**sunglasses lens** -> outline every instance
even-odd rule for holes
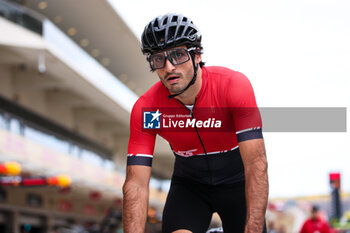
[[[155,69],[159,69],[164,67],[165,63],[165,57],[163,53],[159,54],[156,54],[152,55],[150,59],[151,65],[152,68]]]
[[[168,58],[170,62],[174,65],[179,65],[184,63],[188,61],[190,58],[187,50],[183,48],[181,48],[179,49],[170,50],[160,53],[156,54],[152,54],[150,57],[150,64],[152,69],[160,69],[164,67],[165,65],[166,58]]]
[[[170,56],[174,64],[174,65],[178,65],[183,63],[189,60],[188,52],[184,49],[178,49],[173,51],[172,51],[169,56]]]

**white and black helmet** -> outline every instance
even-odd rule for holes
[[[185,45],[189,47],[196,47],[201,48],[201,34],[199,30],[193,23],[190,18],[186,17],[181,14],[167,14],[165,15],[156,17],[148,24],[146,26],[141,37],[142,47],[142,52],[145,54],[151,54],[158,51],[178,46]]]

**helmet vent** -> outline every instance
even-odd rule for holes
[[[187,22],[187,17],[184,17],[183,20],[183,22]]]
[[[163,25],[167,24],[168,18],[169,17],[166,17],[163,22]]]
[[[158,27],[158,20],[155,20],[154,25],[154,27]],[[151,32],[151,28],[149,28],[150,30]]]
[[[183,26],[180,26],[178,30],[177,35],[183,35],[184,30],[185,26],[181,25]]]
[[[170,27],[168,33],[168,37],[169,41],[175,39],[175,33],[176,27]]]
[[[164,32],[162,31],[158,31],[160,32],[155,32],[155,38],[158,38],[158,43],[164,44],[165,39],[164,36]],[[156,43],[157,45],[157,42]]]
[[[178,16],[174,16],[171,21],[172,22],[176,22],[178,20]]]
[[[188,27],[185,33],[185,35],[191,36],[191,35],[196,33],[196,31],[192,28]]]

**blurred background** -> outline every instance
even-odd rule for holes
[[[259,107],[349,107],[350,42],[350,5],[346,0],[266,1],[199,1],[83,0],[0,0],[0,233],[34,232],[121,232],[122,185],[124,181],[130,114],[133,103],[159,79],[151,71],[140,49],[140,36],[145,25],[156,16],[170,12],[182,13],[191,18],[203,33],[204,59],[207,65],[225,66],[243,73],[252,81]],[[319,205],[321,217],[341,233],[350,228],[350,163],[349,134],[345,130],[330,132],[264,132],[269,165],[270,197],[266,218],[269,229],[279,233],[297,233],[308,216],[313,205]],[[162,138],[158,137],[153,162],[147,232],[160,232],[161,215],[169,184],[174,158],[168,145]],[[214,214],[211,227],[220,226],[220,218]]]

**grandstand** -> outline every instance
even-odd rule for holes
[[[72,184],[70,188],[59,188],[50,186],[32,187],[13,186],[0,187],[0,232],[19,232],[30,225],[32,232],[49,232],[58,227],[69,227],[75,224],[82,225],[100,222],[111,207],[119,209],[122,196],[121,189],[124,177],[131,108],[138,97],[157,81],[157,77],[149,71],[149,67],[140,51],[140,43],[119,15],[110,0],[42,0],[0,0],[0,163],[15,161],[22,165],[21,177],[47,177],[65,174],[71,177]],[[161,187],[161,179],[168,179],[172,171],[173,156],[166,142],[159,138],[156,146],[150,202],[152,207],[160,210],[164,204],[165,194]]]

